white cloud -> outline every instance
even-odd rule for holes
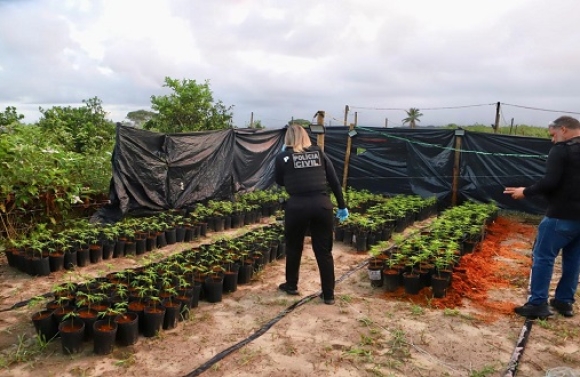
[[[215,98],[234,106],[235,124],[241,126],[248,124],[251,112],[268,127],[279,127],[293,117],[309,119],[318,110],[326,110],[333,125],[342,121],[346,104],[358,112],[359,124],[380,126],[387,117],[391,125],[400,125],[405,108],[460,107],[453,109],[423,110],[422,125],[492,123],[495,116],[494,102],[503,102],[502,114],[507,123],[513,116],[518,123],[545,124],[559,113],[524,109],[506,104],[579,112],[580,77],[576,72],[580,57],[580,35],[575,18],[580,6],[575,0],[492,0],[485,2],[412,0],[392,2],[380,0],[308,1],[228,0],[214,1],[190,0],[147,1],[30,0],[0,2],[0,106],[16,106],[31,122],[39,118],[38,106],[80,104],[82,100],[98,95],[114,120],[122,120],[128,111],[150,107],[150,96],[167,92],[162,86],[164,77],[193,79],[202,82],[208,79]],[[373,110],[369,108],[396,108],[400,110]],[[485,106],[461,108],[473,104],[490,104]]]

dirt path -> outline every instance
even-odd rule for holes
[[[407,296],[401,288],[393,294],[387,294],[380,288],[371,288],[365,267],[354,271],[369,255],[354,252],[350,246],[337,242],[334,247],[336,276],[350,275],[336,285],[336,305],[328,306],[315,297],[284,315],[261,336],[236,350],[200,374],[208,376],[498,376],[505,369],[511,357],[524,320],[504,310],[525,300],[527,279],[521,272],[529,267],[529,258],[506,258],[510,251],[524,257],[530,253],[534,227],[502,219],[503,223],[492,229],[490,236],[495,234],[493,260],[501,262],[500,272],[510,284],[487,292],[489,298],[477,300],[494,303],[487,306],[464,297],[460,302],[431,299],[429,289],[425,289],[416,296]],[[225,295],[222,303],[212,304],[202,301],[189,320],[154,338],[140,337],[136,345],[123,348],[117,346],[111,356],[99,356],[92,354],[92,344],[87,343],[83,352],[72,357],[61,354],[59,340],[37,355],[30,316],[34,309],[26,307],[0,313],[0,376],[186,376],[216,355],[246,339],[276,318],[293,303],[319,291],[319,275],[308,239],[301,267],[300,296],[289,296],[277,290],[277,285],[284,281],[284,259],[271,263],[248,284],[239,286],[237,292]],[[550,368],[564,366],[580,368],[580,315],[570,319],[556,316],[546,321],[536,321],[519,366],[518,376],[544,376]],[[45,278],[31,278],[6,267],[5,260],[0,268],[0,310],[18,301],[49,291],[54,284],[67,277],[57,273]],[[138,264],[140,259],[115,260],[115,265],[92,266],[83,269],[82,275],[97,275]],[[471,258],[463,258],[461,267],[478,262],[476,251]],[[186,245],[163,248],[163,254],[179,251]],[[483,293],[482,288],[470,287],[474,292]],[[15,358],[22,361],[2,366]],[[454,284],[466,281],[457,278]]]

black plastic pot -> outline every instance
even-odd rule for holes
[[[44,341],[48,341],[52,339],[57,335],[58,331],[58,327],[53,317],[53,310],[42,310],[32,315],[32,321],[37,333]]]
[[[89,255],[90,263],[94,264],[97,263],[101,262],[103,258],[103,246],[99,244],[94,244],[89,246]]]
[[[49,254],[49,260],[50,270],[51,272],[55,272],[60,271],[64,269],[64,253],[60,252],[56,253],[53,253]]]
[[[33,275],[42,276],[46,276],[50,275],[50,264],[48,256],[44,257],[45,256],[41,257],[33,257],[32,260],[33,271]]]
[[[397,290],[400,285],[400,271],[391,269],[385,269],[387,270],[383,270],[383,284],[385,291],[389,292],[393,292]]]
[[[175,328],[180,314],[181,302],[178,301],[164,302],[165,312],[162,327],[164,330],[171,329]]]
[[[90,263],[90,253],[88,248],[77,249],[77,265],[80,267],[85,267],[89,265]]]
[[[117,258],[124,257],[125,255],[125,245],[126,241],[120,239],[116,241],[113,251],[113,255],[112,256],[113,258]]]
[[[118,327],[117,323],[113,321],[105,320],[97,320],[93,325],[93,330],[94,338],[93,336],[94,353],[100,355],[106,355],[112,353]]]
[[[127,256],[134,256],[137,254],[136,251],[136,245],[135,241],[131,240],[125,242],[124,255]]]
[[[203,286],[204,296],[205,300],[211,303],[221,302],[223,294],[223,286],[224,276],[219,276],[217,277],[209,277],[205,279]]]
[[[440,276],[436,274],[435,274],[431,276],[431,285],[432,293],[434,298],[442,298],[446,296],[446,292],[449,285],[449,280],[445,277]]]
[[[235,292],[237,289],[238,281],[239,265],[236,264],[234,268],[231,269],[231,271],[227,271],[224,273],[223,288],[223,292],[227,293],[231,292]]]
[[[70,251],[66,251],[64,255],[64,268],[68,270],[74,269],[77,265],[77,252],[76,250],[72,250]]]
[[[238,274],[238,284],[246,284],[250,282],[253,275],[254,268],[254,264],[250,264],[244,263],[244,264],[240,266]]]
[[[166,310],[164,306],[160,305],[156,305],[155,307],[145,307],[144,312],[143,318],[144,322],[143,329],[143,336],[148,337],[153,337],[161,330]]]
[[[58,327],[61,338],[62,351],[66,354],[72,354],[77,353],[82,351],[83,346],[85,327],[85,323],[81,320],[76,318],[72,318],[74,319],[67,320],[60,323]]]
[[[176,243],[177,242],[176,233],[176,229],[174,228],[169,229],[165,230],[165,234],[166,240],[167,245],[172,245]]]
[[[136,255],[141,255],[145,253],[147,251],[146,248],[147,239],[146,238],[142,238],[140,239],[136,239],[135,242],[135,247]]]
[[[117,325],[116,342],[121,346],[127,346],[135,344],[137,342],[139,334],[139,322],[138,324],[139,317],[138,313],[128,312],[123,315],[117,316],[114,321]]]

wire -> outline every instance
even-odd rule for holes
[[[384,137],[388,137],[394,139],[404,141],[413,144],[429,147],[439,148],[439,149],[463,153],[470,153],[478,155],[482,155],[498,157],[507,157],[530,158],[547,158],[547,155],[533,155],[523,154],[501,153],[485,152],[469,150],[461,149],[457,149],[453,147],[445,147],[440,145],[423,142],[416,141],[401,137],[387,134],[383,131],[379,132],[372,129],[367,128],[363,127],[356,127],[359,129],[365,130],[375,134],[378,134]]]
[[[567,111],[546,109],[534,107],[519,105],[505,103],[501,103],[501,105],[507,106],[511,106],[515,107],[520,108],[531,110],[560,113],[573,114],[580,115],[580,113],[578,112]]]
[[[435,107],[423,108],[419,108],[421,111],[426,110],[440,110],[457,109],[475,107],[496,105],[496,103],[492,103],[488,104],[483,104],[465,105],[453,106]],[[354,109],[377,110],[400,110],[407,111],[407,108],[384,108],[376,107],[354,106],[349,106],[350,109]]]

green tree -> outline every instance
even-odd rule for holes
[[[254,120],[252,127],[250,128],[259,129],[264,129],[265,127],[264,125],[263,127],[261,120],[256,120],[255,122]]]
[[[512,128],[508,126],[499,127],[497,133],[507,135],[513,135],[535,137],[548,139],[552,139],[551,138],[546,127],[526,125],[517,125]],[[471,132],[493,133],[494,132],[493,128],[480,123],[476,123],[472,125],[464,125],[460,126],[454,123],[451,123],[444,127],[446,128],[455,129],[459,127]]]
[[[308,128],[311,123],[312,122],[304,119],[293,119],[288,122],[288,125],[297,124],[302,126],[303,127]]]
[[[207,79],[203,84],[199,84],[194,80],[185,79],[179,80],[166,77],[164,86],[172,89],[173,93],[169,95],[151,97],[152,108],[156,113],[154,117],[144,124],[143,128],[166,133],[173,133],[206,130],[215,130],[229,128],[232,117],[231,107],[227,107],[220,101],[215,102]]]
[[[49,109],[39,108],[42,116],[38,122],[38,125],[49,138],[56,144],[62,145],[65,150],[78,153],[88,153],[107,148],[112,147],[115,136],[115,126],[113,122],[106,119],[106,113],[102,107],[102,102],[97,96],[88,100],[82,100],[85,106],[81,107],[64,107],[56,106]]]
[[[421,121],[418,119],[423,115],[418,108],[410,108],[407,112],[406,110],[407,117],[402,120],[403,124],[409,124],[410,128],[414,129],[415,127],[416,129],[416,123]]]
[[[144,124],[155,117],[156,113],[147,110],[141,109],[139,110],[138,110],[127,113],[126,118],[130,120],[136,128],[137,127],[143,127]]]
[[[21,120],[24,119],[24,115],[17,113],[16,107],[10,106],[8,106],[4,112],[0,113],[0,127],[5,126],[9,126],[15,123],[20,123]]]

